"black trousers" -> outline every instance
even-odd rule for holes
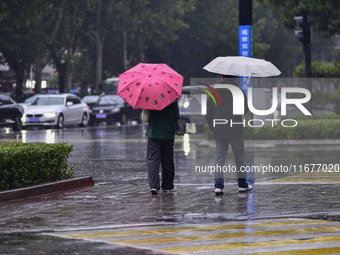
[[[149,184],[150,189],[154,188],[160,190],[160,186],[163,190],[169,190],[174,188],[174,174],[175,176],[173,153],[174,139],[156,139],[148,138],[147,153],[148,174],[148,178]],[[162,181],[161,187],[160,185],[160,180],[159,173],[160,165],[162,170]]]

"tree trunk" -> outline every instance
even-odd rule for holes
[[[23,84],[24,80],[25,66],[23,66],[20,62],[16,61],[11,62],[10,60],[9,63],[9,64],[14,71],[15,72],[16,84],[15,95],[13,95],[13,98],[15,98],[23,94]]]
[[[69,47],[67,55],[66,65],[65,76],[65,85],[66,93],[70,93],[72,84],[72,58],[73,54],[72,45],[73,44],[72,39],[69,43]]]
[[[72,34],[68,42],[68,47],[66,64],[65,81],[66,92],[69,93],[70,93],[72,86],[72,73],[73,69],[72,60],[73,56],[76,51],[76,44],[75,46],[76,38],[76,32],[75,27],[72,32]]]
[[[43,62],[41,58],[42,57],[37,57],[35,64],[35,80],[36,82],[34,91],[36,92],[34,93],[41,93],[41,89],[42,75],[42,70]]]
[[[98,93],[100,90],[100,86],[102,83],[102,72],[103,54],[103,48],[105,37],[105,35],[100,34],[100,31],[98,31],[96,38],[96,57],[95,82],[95,91]]]
[[[143,42],[141,38],[139,40],[139,48],[140,62],[144,63],[145,61],[145,55]]]
[[[17,75],[16,73],[16,86],[15,97],[17,97],[23,94],[23,81],[24,79],[23,74],[19,74]]]
[[[127,50],[127,33],[125,30],[123,33],[123,62],[124,70],[125,72],[128,68]]]
[[[58,87],[59,93],[64,93],[65,91],[65,81],[66,65],[65,63],[61,63],[61,61],[59,57],[57,55],[52,45],[49,45],[49,50],[50,54],[55,66],[58,73]]]
[[[59,93],[64,93],[65,91],[65,78],[66,68],[66,64],[61,64],[60,63],[59,68],[56,68],[58,73],[58,87]]]
[[[66,93],[70,93],[71,89],[72,81],[72,65],[70,60],[66,62],[68,63],[66,65],[65,80],[65,85]]]
[[[58,15],[53,31],[50,37],[50,42],[47,44],[49,49],[50,55],[55,65],[56,69],[58,73],[58,87],[59,93],[63,93],[65,90],[65,82],[66,64],[62,63],[61,62],[61,58],[59,58],[54,48],[52,43],[55,39],[57,35],[60,28],[63,16],[63,9],[60,9]]]

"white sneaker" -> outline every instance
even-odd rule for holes
[[[157,189],[153,188],[151,189],[150,190],[152,195],[157,195],[159,192]]]
[[[224,190],[220,188],[215,188],[215,194],[217,195],[221,195],[225,192],[222,191]]]
[[[238,188],[239,192],[246,192],[251,191],[253,187],[251,187],[253,186],[248,184],[248,186],[244,188],[242,187],[240,187]]]

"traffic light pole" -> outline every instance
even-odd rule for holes
[[[304,45],[305,51],[305,74],[306,78],[311,78],[311,41],[310,28],[310,24],[308,20],[308,17],[306,12],[303,13],[304,29],[304,35],[305,41]]]
[[[310,78],[311,78],[311,40],[310,25],[310,21],[308,20],[308,16],[306,12],[304,11],[302,16],[300,16],[294,17],[295,20],[302,29],[302,31],[295,31],[295,35],[299,38],[300,42],[302,42],[305,55],[305,76],[307,79],[307,85],[308,89],[312,92],[312,86]],[[309,107],[308,107],[311,113],[312,113],[312,97],[309,102]]]
[[[310,27],[310,23],[308,19],[308,16],[306,12],[303,13],[304,29],[304,35],[305,41],[304,39],[305,57],[305,76],[307,79],[307,85],[311,93],[312,92],[311,75],[311,40]],[[313,105],[312,98],[311,96],[308,107],[311,113],[313,112]]]

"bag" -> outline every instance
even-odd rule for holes
[[[145,122],[149,122],[149,110],[147,110],[143,109],[142,112],[142,120]]]

